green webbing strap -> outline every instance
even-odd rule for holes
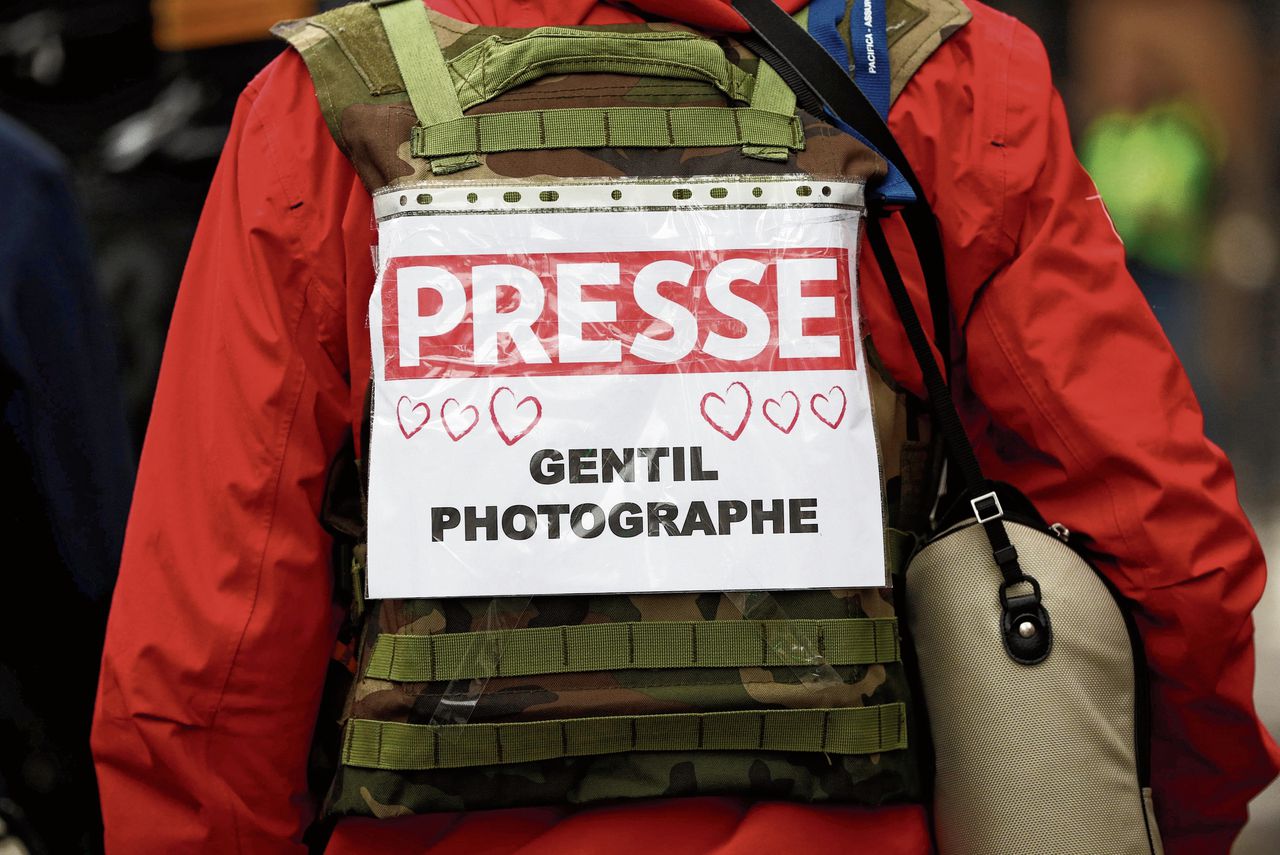
[[[639,751],[764,751],[819,752],[842,755],[871,754],[907,747],[903,703],[867,707],[745,711],[602,717],[490,724],[422,725],[355,719],[347,721],[341,760],[343,765],[390,770],[421,770],[529,762],[563,757],[586,756]]]
[[[403,682],[413,682],[637,669],[724,668],[803,666],[819,662],[830,665],[860,665],[900,661],[896,618],[854,618],[822,620],[744,620],[688,622],[626,622],[425,635],[379,635],[367,665],[365,677]]]
[[[674,31],[628,32],[591,31],[545,26],[518,38],[491,36],[447,62],[457,84],[463,109],[493,98],[514,87],[551,74],[608,73],[702,81],[712,84],[733,101],[748,101],[752,92],[753,78],[728,60],[722,48],[714,41],[693,33]]]
[[[776,71],[761,59],[757,65],[755,84],[751,106],[756,109],[783,116],[794,117],[796,110],[796,95]],[[748,156],[769,160],[786,160],[789,154],[786,148],[761,144],[752,144],[743,147],[743,153]],[[800,127],[800,139],[803,143],[803,131]],[[799,120],[795,118],[795,124],[799,128]]]
[[[456,89],[423,4],[418,0],[374,0],[395,59],[420,126],[431,126],[461,118],[462,112]],[[480,163],[472,154],[432,163],[433,173],[448,173],[476,166]]]
[[[606,147],[696,147],[750,145],[785,159],[790,150],[804,147],[803,128],[796,118],[753,108],[701,107],[669,108],[639,107],[553,109],[472,115],[432,126],[413,128],[411,155],[430,158],[521,150]]]

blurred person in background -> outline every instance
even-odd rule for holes
[[[116,573],[137,448],[142,440],[172,301],[200,208],[240,90],[279,49],[267,30],[277,19],[316,12],[320,4],[303,0],[241,0],[231,3],[169,0],[12,0],[0,8],[0,195],[0,399],[5,417],[0,452],[8,505],[18,508],[1,523],[8,542],[24,556],[0,593],[5,607],[0,644],[0,852],[18,841],[35,853],[93,853],[102,849],[101,818],[87,740],[109,596]],[[57,602],[56,623],[28,604]],[[2,116],[8,109],[35,133]],[[54,625],[58,644],[47,642]]]
[[[87,740],[108,601],[114,584],[133,476],[133,457],[126,433],[113,344],[91,267],[87,244],[61,159],[34,136],[0,113],[0,333],[0,470],[4,476],[6,512],[0,516],[0,533],[9,558],[0,577],[0,813],[9,834],[18,835],[33,853],[95,852],[100,848],[101,826]]]
[[[120,379],[133,446],[140,447],[151,404],[165,331],[196,222],[241,89],[280,49],[267,30],[274,20],[312,13],[338,0],[240,0],[212,3],[202,0],[11,0],[0,5],[0,106],[59,150],[69,163],[94,249],[94,269],[115,327]]]
[[[1241,0],[1077,0],[1072,10],[1073,91],[1083,129],[1081,155],[1125,243],[1129,267],[1185,365],[1204,409],[1209,437],[1231,449],[1245,490],[1271,490],[1268,462],[1273,455],[1274,432],[1254,429],[1259,415],[1271,409],[1256,391],[1266,385],[1265,300],[1276,283],[1280,251],[1275,220],[1273,149],[1269,145],[1262,54],[1256,17]]]

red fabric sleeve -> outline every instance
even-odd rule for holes
[[[342,189],[352,184],[345,168],[323,128],[308,79],[297,56],[287,55],[249,87],[242,99],[200,223],[177,302],[141,465],[107,637],[93,736],[109,852],[287,851],[314,810],[305,800],[305,762],[335,628],[327,539],[317,520],[327,467],[349,423],[343,244],[320,239],[341,231]],[[336,198],[300,197],[296,164],[309,169],[308,185],[335,187]]]
[[[1226,851],[1246,818],[1247,802],[1276,775],[1278,753],[1253,708],[1254,655],[1250,614],[1262,591],[1266,571],[1259,544],[1237,501],[1233,474],[1224,454],[1204,437],[1201,412],[1180,364],[1126,268],[1123,249],[1091,181],[1073,154],[1066,118],[1040,41],[1023,26],[974,3],[975,21],[953,37],[908,86],[892,116],[895,131],[931,193],[944,230],[954,309],[963,324],[960,405],[987,475],[1022,487],[1047,517],[1092,537],[1099,551],[1114,557],[1102,568],[1134,604],[1152,675],[1154,717],[1153,782],[1160,823],[1170,855]],[[867,314],[890,369],[901,376],[917,377],[877,273],[864,264]],[[910,257],[909,243],[896,241],[898,257]],[[919,309],[927,308],[918,282]]]

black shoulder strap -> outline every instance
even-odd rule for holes
[[[948,292],[938,227],[921,187],[908,162],[882,118],[846,73],[793,19],[768,0],[733,0],[733,5],[751,27],[756,38],[747,43],[796,90],[799,103],[819,103],[824,109],[817,116],[829,112],[860,132],[902,172],[918,201],[902,210],[924,273],[936,313],[937,303],[948,304]],[[1002,520],[1003,513],[994,486],[984,476],[955,407],[947,382],[937,363],[884,234],[881,219],[892,212],[881,209],[868,211],[867,236],[923,376],[933,414],[953,463],[958,467],[976,519],[983,525],[991,545],[993,557],[1003,576],[1006,607],[1009,587],[1023,581],[1035,582],[1023,574]],[[950,314],[934,332],[939,335],[946,329]],[[950,350],[939,348],[946,357]]]

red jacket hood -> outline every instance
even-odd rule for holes
[[[736,32],[747,30],[745,23],[739,14],[730,7],[730,0],[630,0],[629,5],[650,14],[702,28]],[[807,4],[810,0],[774,0],[778,5],[792,15]]]
[[[746,23],[730,6],[730,0],[457,0],[454,15],[472,21],[494,24],[501,22],[514,26],[536,25],[550,21],[565,23],[587,21],[589,17],[595,23],[605,23],[605,19],[597,17],[600,5],[615,5],[621,13],[630,10],[684,23],[697,28],[735,32],[747,31]],[[810,0],[773,0],[781,7],[791,13],[803,8]],[[450,14],[448,7],[456,4],[438,4],[438,0],[427,0],[428,5],[440,7],[443,12]]]
[[[663,19],[681,22],[699,29],[745,33],[747,27],[744,20],[731,8],[730,0],[424,0],[428,5],[449,16],[489,26],[535,27],[553,23],[561,25],[612,24],[634,21],[636,12]],[[811,0],[773,0],[782,8],[792,14],[804,7]]]

